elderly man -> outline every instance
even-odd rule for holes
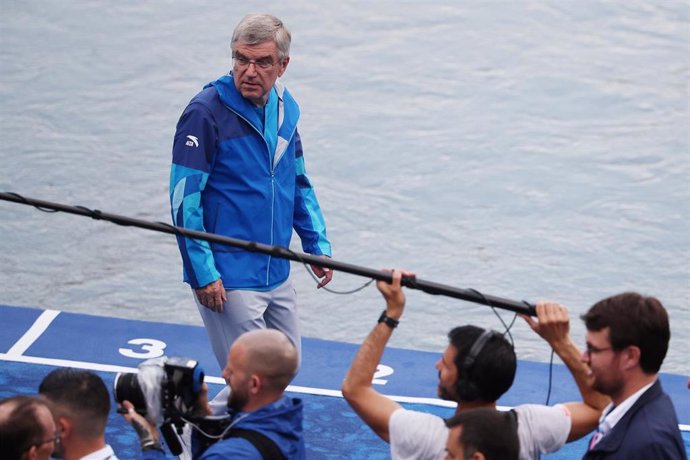
[[[317,256],[331,257],[331,245],[327,238],[325,223],[312,185],[306,171],[301,139],[298,131],[299,107],[287,89],[278,80],[288,67],[291,35],[280,19],[267,14],[252,14],[243,18],[234,30],[231,44],[233,63],[232,71],[209,84],[191,100],[179,119],[173,145],[170,190],[172,218],[176,226],[272,245],[289,247],[293,228],[300,237],[304,251]],[[190,284],[220,368],[226,364],[229,345],[243,332],[269,327],[285,332],[300,353],[301,344],[294,288],[289,279],[290,264],[287,260],[194,239],[178,237],[184,271],[184,281]],[[312,270],[321,280],[317,287],[322,287],[331,280],[332,271],[313,265]]]

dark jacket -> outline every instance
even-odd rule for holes
[[[601,439],[592,450],[584,455],[583,460],[655,460],[659,459],[682,460],[687,458],[683,442],[678,425],[678,419],[669,396],[663,392],[660,381],[657,380],[635,403],[606,436]]]

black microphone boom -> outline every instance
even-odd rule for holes
[[[58,211],[90,217],[97,220],[103,220],[124,226],[131,226],[227,245],[286,259],[318,266],[361,276],[390,282],[392,278],[390,273],[337,261],[332,259],[293,251],[285,247],[265,244],[183,228],[160,222],[147,221],[90,209],[82,206],[72,206],[25,197],[16,193],[0,192],[0,199],[12,202],[33,206],[40,210],[53,212]],[[405,286],[435,295],[442,295],[528,315],[536,316],[535,306],[525,301],[520,302],[484,294],[472,289],[462,289],[417,278],[404,277],[401,283]]]

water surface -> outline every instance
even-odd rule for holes
[[[284,80],[302,107],[301,130],[308,167],[324,211],[337,260],[376,268],[398,266],[416,271],[422,278],[517,300],[549,299],[564,302],[575,316],[603,297],[630,290],[658,296],[670,311],[673,336],[664,371],[690,374],[685,351],[690,345],[690,169],[688,117],[689,14],[686,1],[503,1],[473,2],[347,1],[324,4],[299,0],[291,2],[251,2],[252,11],[269,11],[283,18],[293,34],[291,61]],[[156,221],[169,221],[167,190],[171,144],[176,122],[187,101],[206,83],[229,70],[231,29],[248,10],[246,1],[59,2],[5,0],[0,17],[0,190]],[[15,204],[0,202],[0,302],[130,318],[201,324],[188,289],[181,281],[180,260],[173,237],[67,215],[49,215]],[[359,343],[375,323],[384,303],[373,286],[351,296],[316,291],[304,268],[293,265],[305,335]],[[410,291],[408,309],[391,343],[396,346],[441,351],[449,326],[470,322],[499,329],[502,324],[487,307]],[[519,318],[512,330],[520,358],[547,360],[550,352]],[[338,273],[331,288],[346,291],[366,281],[361,278]],[[574,317],[572,331],[576,342],[584,343],[582,323]]]

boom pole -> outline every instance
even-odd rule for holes
[[[252,252],[257,252],[281,258],[318,266],[378,280],[391,282],[393,276],[388,272],[338,261],[333,259],[297,252],[285,247],[266,244],[183,228],[160,222],[148,221],[94,210],[81,206],[73,206],[31,198],[9,192],[0,192],[0,199],[11,202],[32,206],[40,210],[53,212],[58,211],[110,222],[118,225],[135,227],[236,247]],[[442,295],[536,317],[536,306],[525,301],[516,301],[481,293],[475,290],[459,288],[413,277],[403,277],[402,282],[404,286],[434,295]]]

